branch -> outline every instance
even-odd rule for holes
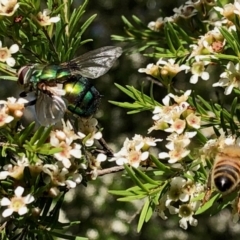
[[[116,166],[114,167],[109,168],[98,170],[97,171],[97,176],[102,176],[104,175],[113,173],[118,172],[124,170],[124,166]],[[89,172],[88,171],[87,175],[92,175],[93,171]]]

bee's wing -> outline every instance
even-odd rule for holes
[[[66,111],[66,105],[64,101],[60,96],[54,95],[50,96],[40,91],[35,105],[36,116],[40,124],[44,126],[49,126],[56,123],[63,118],[64,115]]]
[[[112,66],[116,60],[122,53],[122,47],[106,46],[86,53],[76,58],[69,62],[69,67],[70,67],[72,71],[73,74],[79,74],[85,77],[93,79],[97,78],[105,74]],[[71,65],[73,66],[72,69]]]

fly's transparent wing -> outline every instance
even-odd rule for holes
[[[122,53],[122,47],[106,46],[86,53],[77,58],[71,60],[68,64],[73,74],[79,74],[85,77],[93,79],[97,78],[105,74],[112,66],[116,60]]]
[[[40,91],[35,105],[36,116],[40,124],[44,126],[48,126],[56,123],[62,119],[66,111],[66,105],[63,99],[59,96],[54,95],[50,96]]]

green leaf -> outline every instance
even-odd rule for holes
[[[147,175],[137,168],[133,168],[133,170],[136,174],[138,176],[144,181],[147,183],[149,183],[155,185],[159,185],[159,182],[155,181],[149,177]]]
[[[32,122],[30,125],[17,134],[16,133],[16,137],[15,137],[18,142],[20,146],[29,138],[29,136],[33,134],[33,131],[35,127],[35,122]]]
[[[30,144],[33,145],[39,140],[41,136],[44,131],[45,127],[44,126],[40,126],[39,129],[38,129],[30,140]]]
[[[170,32],[171,30],[170,26],[169,28],[170,24],[169,23],[165,23],[166,25],[165,29],[164,27],[165,38],[166,36],[166,41],[170,50],[172,53],[176,53],[176,50],[172,41],[172,33],[174,36],[174,33]]]
[[[132,201],[141,199],[146,197],[145,193],[144,195],[140,195],[130,196],[116,199],[119,201],[124,202],[131,202]]]
[[[114,195],[123,196],[134,196],[136,195],[131,192],[126,190],[108,190],[109,193]]]
[[[151,201],[149,206],[148,209],[145,219],[145,222],[148,222],[151,218],[154,212],[155,208],[155,204]]]
[[[137,232],[140,232],[142,228],[143,224],[145,221],[145,220],[148,210],[150,202],[148,198],[145,202],[140,215],[137,229]]]
[[[213,206],[214,203],[220,196],[219,192],[218,194],[216,194],[208,201],[196,211],[195,215],[197,215],[201,214],[206,211]]]
[[[128,165],[124,164],[125,170],[126,170],[128,174],[135,183],[142,189],[146,192],[148,193],[149,191],[144,185],[136,176],[133,171],[132,168],[131,169]]]
[[[150,157],[151,161],[155,164],[158,169],[163,171],[165,173],[170,173],[172,172],[170,168],[162,163],[161,161],[154,156],[152,155],[150,155]]]
[[[44,144],[49,137],[50,134],[52,130],[52,126],[49,126],[51,127],[45,128],[40,137],[36,145],[37,147],[38,148]]]

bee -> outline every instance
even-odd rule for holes
[[[205,195],[203,202],[204,203],[210,199],[211,193],[212,183],[218,191],[224,195],[226,195],[234,191],[239,187],[240,179],[240,147],[235,145],[231,145],[226,147],[220,152],[216,155],[214,162],[213,167],[210,173],[208,183],[208,189]]]
[[[212,181],[219,192],[220,192],[225,195],[232,192],[236,189],[239,184],[240,180],[240,147],[238,146],[232,145],[234,146],[228,146],[224,148],[221,152],[217,154],[215,160],[212,171]]]

